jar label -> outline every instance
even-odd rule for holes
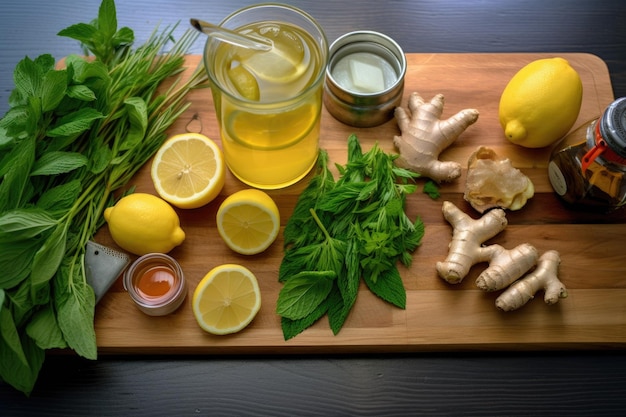
[[[553,188],[558,195],[562,196],[566,194],[567,190],[567,185],[566,180],[562,172],[557,164],[553,161],[551,161],[548,167],[548,171],[549,179],[551,183]]]

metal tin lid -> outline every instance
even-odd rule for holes
[[[616,100],[607,107],[601,119],[599,127],[602,138],[606,141],[608,146],[617,154],[622,158],[626,158],[626,97],[621,98]]]
[[[393,115],[394,108],[400,105],[404,88],[404,78],[406,71],[406,58],[400,46],[391,38],[381,33],[370,31],[358,31],[345,34],[332,43],[329,53],[330,57],[326,72],[324,103],[328,111],[341,122],[358,127],[372,127],[388,121]]]

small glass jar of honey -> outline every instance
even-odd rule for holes
[[[177,261],[169,255],[158,253],[151,253],[140,257],[126,270],[123,281],[124,287],[140,310],[151,316],[160,316],[169,314],[179,308],[187,295],[187,286],[182,269]]]

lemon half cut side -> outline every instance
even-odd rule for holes
[[[195,289],[192,301],[192,307],[194,315],[200,327],[211,334],[222,335],[235,333],[240,331],[250,324],[260,309],[261,303],[261,297],[257,279],[251,271],[241,265],[233,264],[224,264],[214,268],[206,274]]]
[[[204,135],[196,133],[184,133],[173,136],[166,141],[156,153],[151,166],[151,175],[155,189],[162,198],[178,208],[189,209],[197,208],[206,205],[218,195],[224,186],[225,178],[225,165],[222,153],[217,144]]]
[[[257,189],[246,189],[237,192],[226,198],[220,206],[217,213],[216,220],[218,231],[224,242],[235,252],[246,255],[258,254],[266,250],[277,238],[280,228],[280,215],[277,205],[267,193]]]

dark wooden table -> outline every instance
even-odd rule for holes
[[[101,416],[310,415],[579,415],[583,416],[622,415],[626,402],[626,353],[613,350],[590,351],[526,352],[455,352],[363,355],[253,356],[101,356],[98,361],[86,361],[67,353],[48,355],[33,395],[29,399],[0,382],[0,415]],[[626,96],[626,2],[597,0],[503,1],[416,0],[343,2],[322,0],[314,1],[289,1],[316,16],[331,41],[344,32],[367,28],[385,33],[397,40],[406,52],[586,52],[598,55],[609,67],[615,97]],[[57,0],[6,0],[0,14],[0,115],[7,110],[14,66],[22,57],[50,53],[58,58],[80,50],[73,41],[57,37],[56,33],[70,24],[88,21],[96,16],[99,1]],[[190,16],[216,22],[233,10],[251,2],[118,0],[118,22],[134,29],[139,41],[145,40],[156,26],[181,22],[181,32]],[[202,46],[199,42],[191,52],[200,53]]]

